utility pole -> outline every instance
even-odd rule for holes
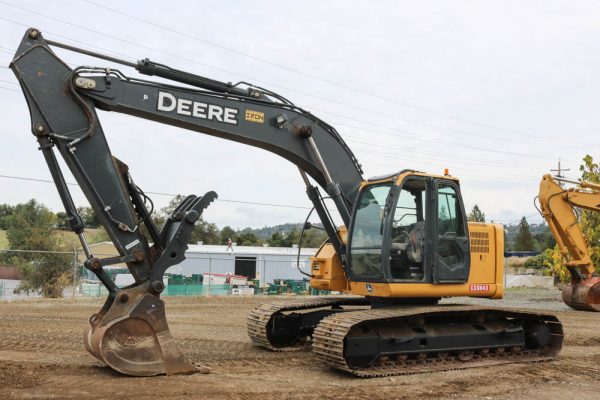
[[[561,161],[559,157],[558,164],[558,168],[557,169],[553,169],[549,170],[552,172],[556,172],[556,174],[554,176],[558,178],[565,178],[564,174],[561,174],[566,171],[570,171],[570,169],[565,169],[561,168]]]

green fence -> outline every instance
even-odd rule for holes
[[[170,284],[166,286],[163,295],[170,296],[194,296],[217,295],[229,295],[231,288],[230,284],[216,285],[188,284]],[[108,295],[107,289],[101,284],[84,284],[80,287],[82,296],[103,297]]]
[[[108,295],[108,290],[101,284],[87,284],[85,283],[80,286],[80,292],[83,296],[98,297],[104,297]]]
[[[214,285],[190,284],[177,285],[179,284],[169,284],[165,290],[164,295],[171,296],[192,296],[215,295],[229,295],[231,288],[230,284]]]
[[[168,284],[162,294],[168,296],[201,296],[214,295],[218,296],[229,295],[231,292],[231,284],[202,284],[202,275],[195,275],[188,277],[177,275],[172,275],[168,277]],[[275,282],[264,287],[258,287],[258,281],[254,281],[255,294],[279,295],[280,294],[311,295],[325,295],[331,293],[328,291],[312,289],[306,281],[280,279],[275,279]],[[108,295],[108,292],[104,286],[100,284],[88,283],[81,284],[81,294],[85,296],[100,297]]]

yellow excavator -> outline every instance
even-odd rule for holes
[[[539,201],[541,208],[541,213],[547,222],[556,241],[564,260],[564,264],[571,274],[571,283],[563,287],[562,294],[564,302],[575,310],[600,311],[600,278],[595,276],[595,268],[590,253],[588,243],[578,223],[577,209],[581,209],[600,212],[600,184],[582,181],[578,182],[552,176],[548,174],[543,176],[539,190]],[[573,185],[565,190],[561,184]]]
[[[10,65],[29,105],[32,131],[50,171],[66,211],[71,229],[77,234],[87,257],[84,264],[107,288],[109,295],[103,307],[91,317],[83,341],[91,354],[114,369],[128,375],[145,376],[194,372],[194,366],[181,354],[168,328],[162,295],[164,271],[183,260],[194,225],[205,208],[218,196],[211,191],[202,196],[188,195],[159,229],[152,221],[152,201],[134,181],[127,165],[112,155],[97,114],[96,109],[127,114],[254,146],[281,156],[298,167],[301,180],[329,238],[311,261],[310,280],[312,288],[346,293],[355,296],[317,297],[284,303],[272,303],[256,308],[248,318],[248,333],[255,344],[274,350],[294,350],[311,341],[315,354],[328,365],[358,376],[368,377],[555,359],[563,341],[562,325],[553,314],[463,305],[435,305],[440,298],[464,296],[494,299],[503,297],[503,230],[501,225],[467,222],[458,179],[446,173],[437,176],[408,169],[364,180],[361,166],[338,132],[324,121],[272,91],[243,82],[235,84],[221,82],[179,70],[145,59],[135,63],[44,38],[38,29],[27,30]],[[86,241],[82,219],[78,214],[55,154],[61,155],[120,254],[116,257],[97,258]],[[56,47],[84,54],[166,79],[169,83],[130,78],[117,68],[83,66],[72,69],[51,50]],[[125,262],[136,283],[119,288],[106,272],[105,267]],[[344,224],[337,228],[323,199],[331,198]],[[143,154],[158,164],[165,162],[158,156]],[[179,149],[165,146],[164,151],[176,155]]]

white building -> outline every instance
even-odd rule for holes
[[[259,279],[261,285],[268,283],[273,283],[274,279],[289,279],[300,280],[307,277],[297,270],[297,248],[262,247],[254,246],[233,246],[233,251],[225,245],[190,245],[186,253],[186,258],[182,263],[168,269],[167,273],[189,276],[206,273],[243,275],[251,279]],[[300,269],[306,273],[310,273],[310,257],[314,255],[317,249],[311,248],[302,248],[300,255]]]

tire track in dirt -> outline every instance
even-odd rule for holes
[[[146,378],[124,377],[104,367],[83,349],[82,332],[90,315],[101,307],[102,300],[46,300],[0,303],[0,399],[63,398],[75,399],[184,398],[245,400],[292,399],[308,400],[361,399],[377,400],[452,399],[518,399],[585,398],[600,393],[600,335],[598,331],[600,315],[596,314],[561,311],[557,313],[565,326],[566,340],[562,355],[556,362],[529,365],[515,364],[497,367],[389,378],[357,379],[330,370],[319,364],[310,352],[276,353],[253,347],[245,332],[246,316],[256,304],[276,299],[259,296],[246,298],[167,298],[167,316],[172,331],[182,350],[191,360],[212,368],[211,374]],[[511,306],[525,299],[524,304],[532,308],[528,295],[540,298],[545,309],[560,309],[561,303],[551,303],[556,294],[520,291],[508,294],[507,302]],[[491,305],[504,306],[500,301]]]

